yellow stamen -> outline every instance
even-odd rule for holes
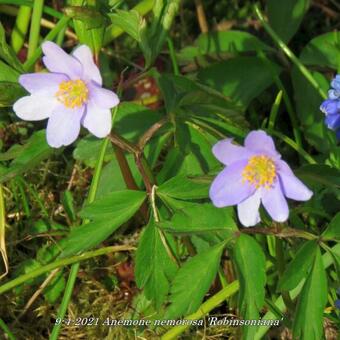
[[[244,168],[242,174],[242,182],[244,183],[247,181],[253,185],[257,188],[264,187],[268,189],[272,186],[276,178],[276,167],[274,161],[270,157],[263,155],[253,156],[249,159],[247,164]]]
[[[80,107],[87,102],[88,96],[88,89],[86,85],[83,81],[78,79],[78,80],[63,81],[59,85],[59,89],[55,94],[58,100],[59,101],[64,104],[67,108],[71,108]]]

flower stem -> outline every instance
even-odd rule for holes
[[[40,34],[40,21],[42,16],[44,3],[44,0],[35,0],[34,2],[32,16],[31,23],[31,27],[30,31],[28,49],[28,53],[27,57],[28,59],[32,57],[34,53],[38,46]]]
[[[70,257],[57,260],[44,266],[38,268],[16,278],[0,286],[0,295],[28,281],[44,274],[58,268],[75,263],[99,256],[114,252],[118,252],[134,250],[136,249],[134,247],[122,245],[123,246],[113,246],[101,248],[93,251],[86,252],[82,254]]]
[[[59,308],[57,318],[59,318],[63,319],[65,315],[68,305],[72,295],[74,285],[78,272],[80,265],[78,261],[77,263],[73,264],[70,271],[64,294],[63,299]],[[61,327],[62,323],[56,323],[53,328],[52,332],[49,339],[52,340],[57,340]]]
[[[44,39],[44,41],[52,41],[59,33],[68,23],[70,19],[69,17],[63,16],[58,22],[54,28],[48,33]],[[27,59],[23,66],[25,70],[25,71],[29,71],[42,54],[42,50],[40,46],[39,48],[36,48],[29,59]]]
[[[271,37],[287,56],[295,65],[303,75],[318,92],[322,98],[326,99],[327,95],[319,85],[317,81],[316,81],[311,73],[301,62],[294,54],[270,26],[266,21],[262,13],[257,5],[254,5],[255,14],[262,24],[264,28]]]
[[[87,200],[87,203],[90,203],[94,201],[98,187],[100,177],[104,161],[104,159],[109,140],[108,138],[103,140],[100,151],[95,168]],[[63,298],[60,306],[58,312],[57,318],[63,319],[65,315],[67,308],[71,298],[74,286],[79,268],[79,262],[72,265],[68,279]],[[57,340],[61,328],[61,324],[55,324],[51,333],[50,340]],[[87,223],[86,219],[82,223]]]
[[[4,332],[6,336],[7,334],[8,339],[12,340],[16,340],[16,338],[12,332],[10,330],[3,320],[0,317],[0,327]]]
[[[27,6],[21,6],[18,11],[14,28],[11,35],[11,45],[16,53],[21,49],[24,44],[25,39],[28,29],[32,11],[31,7]]]

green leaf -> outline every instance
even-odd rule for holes
[[[293,333],[294,339],[308,340],[311,339],[323,339],[323,313],[327,300],[327,279],[325,269],[322,260],[320,249],[318,247],[312,269],[307,278],[300,295],[294,318]]]
[[[289,291],[295,288],[308,274],[313,264],[317,248],[318,248],[316,240],[312,240],[304,243],[297,252],[294,256],[292,261],[290,262],[279,283],[278,288],[283,291]]]
[[[147,46],[150,46],[150,55],[144,54],[146,58],[146,66],[147,68],[152,65],[153,62],[156,58],[160,52],[167,37],[173,21],[179,9],[180,0],[156,0],[154,6],[154,11],[153,9],[154,16],[152,21],[151,26],[145,33],[146,36],[145,41],[148,41]]]
[[[320,35],[314,38],[305,46],[300,55],[300,59],[304,64],[309,65],[316,65],[319,67],[321,66],[330,67],[337,71],[340,63],[340,32],[335,31]]]
[[[115,127],[115,131],[122,136],[132,142],[137,142],[139,137],[152,125],[163,118],[164,118],[164,113],[157,111],[153,111],[146,107],[145,106],[130,102],[124,102],[119,105],[116,116]]]
[[[5,81],[0,81],[0,107],[7,107],[12,106],[12,105],[16,100],[25,95],[26,92],[23,89],[18,83],[11,82]]]
[[[26,144],[17,149],[18,153],[16,158],[10,163],[10,166],[0,173],[0,183],[1,183],[29,170],[39,164],[45,159],[53,153],[53,149],[47,144],[46,139],[45,130],[41,130],[34,133],[29,139]]]
[[[18,71],[11,67],[6,64],[0,60],[0,81],[3,82],[10,82],[14,83],[18,81],[18,78],[20,74]]]
[[[194,81],[184,76],[166,74],[162,74],[158,80],[159,85],[163,95],[167,112],[172,113],[176,110],[181,109],[188,110],[195,112],[197,107],[200,107],[204,110],[213,108],[220,113],[231,114],[235,114],[235,110],[239,112],[239,108],[234,101],[234,100],[227,97],[212,88],[197,81]]]
[[[83,22],[86,29],[100,28],[100,27],[104,25],[105,21],[105,17],[94,7],[86,6],[69,6],[64,8],[64,11],[66,15],[73,19],[79,20],[79,21]]]
[[[167,310],[165,316],[166,319],[174,319],[181,316],[190,314],[196,311],[202,303],[204,297],[211,285],[217,273],[220,261],[220,258],[225,245],[225,243],[223,242],[200,253],[186,261],[186,262],[178,271],[172,283],[170,300],[171,304]]]
[[[3,26],[0,22],[0,58],[2,59],[9,65],[15,69],[21,74],[24,70],[13,49],[7,44],[6,39],[5,31]]]
[[[96,246],[107,238],[124,223],[128,221],[138,210],[144,201],[146,196],[145,192],[126,190],[111,193],[103,197],[84,207],[80,214],[83,218],[91,220],[91,222],[75,228],[71,231],[70,235],[65,239],[61,247],[63,250],[60,256],[65,257],[84,251]]]
[[[259,312],[263,307],[265,300],[265,286],[266,282],[265,263],[265,257],[262,249],[254,238],[244,234],[241,234],[236,243],[234,250],[234,259],[240,284],[239,301],[239,307],[240,313],[243,319],[259,319]],[[245,339],[253,339],[257,328],[253,326],[248,326],[243,329],[243,335]]]
[[[129,11],[121,10],[116,9],[115,13],[109,14],[112,24],[120,28],[138,42],[141,42],[141,29],[146,25],[142,22],[146,21],[142,17],[137,11],[133,10]]]
[[[214,232],[223,230],[227,230],[231,233],[237,230],[234,218],[234,212],[232,207],[222,208],[215,208],[212,204],[207,203],[203,204],[192,204],[186,207],[182,210],[177,210],[170,221],[163,224],[165,229],[171,232],[178,233],[195,233]]]
[[[87,166],[96,167],[95,166],[102,143],[102,140],[89,135],[77,142],[77,145],[73,152],[73,157],[77,160],[84,162]],[[107,147],[105,155],[104,161],[107,162],[114,158],[112,145],[111,144]]]
[[[160,185],[157,189],[157,194],[160,196],[169,196],[173,198],[182,199],[199,199],[208,198],[208,193],[210,184],[205,181],[200,181],[200,179],[194,177],[190,178],[183,175],[178,176],[174,177]]]
[[[250,101],[263,92],[273,81],[273,73],[272,69],[275,70],[276,74],[279,74],[280,69],[276,64],[272,63],[272,67],[268,67],[267,63],[257,57],[242,57],[241,56],[212,65],[199,71],[198,76],[199,80],[221,92],[226,96],[230,98],[244,109],[249,105]]]
[[[220,56],[224,54],[228,56],[231,54],[237,54],[245,52],[257,52],[258,50],[269,51],[273,49],[264,43],[255,36],[247,32],[233,30],[228,31],[220,31],[204,33],[199,35],[194,44],[194,46],[189,46],[182,49],[178,54],[178,59],[190,60],[203,55],[215,55]]]
[[[305,14],[309,8],[310,0],[287,0],[283,1],[271,0],[267,0],[267,10],[269,22],[271,26],[284,42],[288,42],[294,35],[297,31]]]
[[[306,165],[301,167],[295,172],[297,176],[301,178],[307,184],[312,187],[319,185],[334,188],[340,188],[340,171],[327,165],[323,164],[314,164],[310,165]]]
[[[79,18],[74,18],[73,22],[76,33],[80,43],[88,45],[94,53],[96,55],[98,55],[102,46],[103,42],[104,34],[106,26],[106,20],[103,20],[101,24],[97,27],[93,27],[93,23],[97,26],[102,19],[99,14],[95,14],[95,20],[93,21],[91,20],[91,16],[88,12],[87,20],[85,17]],[[70,0],[69,4],[74,7],[78,7],[79,9],[83,8],[83,0]],[[93,7],[92,10],[96,10]]]
[[[44,294],[45,299],[51,304],[54,304],[65,289],[66,283],[64,276],[62,272],[61,272],[57,274],[57,275],[47,287],[44,291],[43,296]]]
[[[314,146],[318,150],[322,152],[328,152],[329,148],[336,143],[335,135],[333,131],[329,130],[324,123],[324,115],[319,108],[323,99],[315,88],[306,79],[297,68],[294,66],[291,73],[294,91],[294,95],[296,103],[296,111],[304,132],[304,136],[310,144]],[[318,72],[311,72],[314,78],[326,93],[329,87],[329,82],[324,76],[324,75]]]
[[[144,288],[145,295],[148,299],[153,301],[157,309],[159,309],[166,297],[169,291],[169,280],[171,280],[177,270],[177,266],[169,256],[164,246],[158,229],[155,225],[152,218],[143,232],[141,236],[136,254],[135,275],[137,285],[140,289]],[[170,243],[171,238],[167,237],[167,241]]]
[[[255,36],[247,32],[233,30],[227,31],[221,31],[205,33],[201,34],[198,38],[195,43],[198,47],[201,54],[209,54],[214,53],[229,52],[233,53],[254,51],[263,50],[269,51],[273,49],[267,45],[260,40]]]
[[[340,212],[335,215],[335,216],[331,221],[328,226],[326,230],[322,233],[322,237],[323,239],[336,240],[340,240]]]
[[[76,220],[76,215],[74,207],[73,197],[71,192],[68,190],[67,190],[63,193],[62,197],[62,201],[64,209],[68,217],[71,222],[75,222]]]

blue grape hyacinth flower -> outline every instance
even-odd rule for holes
[[[340,139],[340,75],[338,74],[331,82],[331,88],[328,92],[328,99],[322,102],[320,109],[325,115],[325,123],[329,129],[335,131],[338,139]]]

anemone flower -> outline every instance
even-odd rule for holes
[[[223,207],[237,205],[238,216],[241,223],[246,227],[253,226],[260,221],[259,208],[261,203],[274,221],[283,222],[287,220],[289,215],[289,208],[285,197],[300,201],[305,201],[311,199],[312,193],[294,174],[286,162],[281,159],[281,155],[277,152],[272,138],[263,131],[259,130],[250,132],[247,136],[244,143],[244,147],[233,144],[231,139],[226,139],[215,144],[212,151],[216,158],[227,167],[220,172],[214,180],[210,188],[210,197],[213,203],[217,207]]]
[[[115,107],[119,102],[117,95],[112,91],[102,88],[102,80],[99,69],[94,63],[92,53],[88,46],[82,45],[75,49],[73,53],[69,55],[53,42],[47,41],[42,44],[42,49],[44,54],[43,61],[46,67],[51,73],[38,73],[24,74],[19,77],[19,83],[31,94],[20,99],[14,103],[13,109],[17,116],[24,120],[33,121],[48,119],[46,136],[48,144],[56,148],[73,143],[79,135],[81,125],[88,129],[92,134],[99,138],[103,138],[109,134],[112,126],[111,108]]]

